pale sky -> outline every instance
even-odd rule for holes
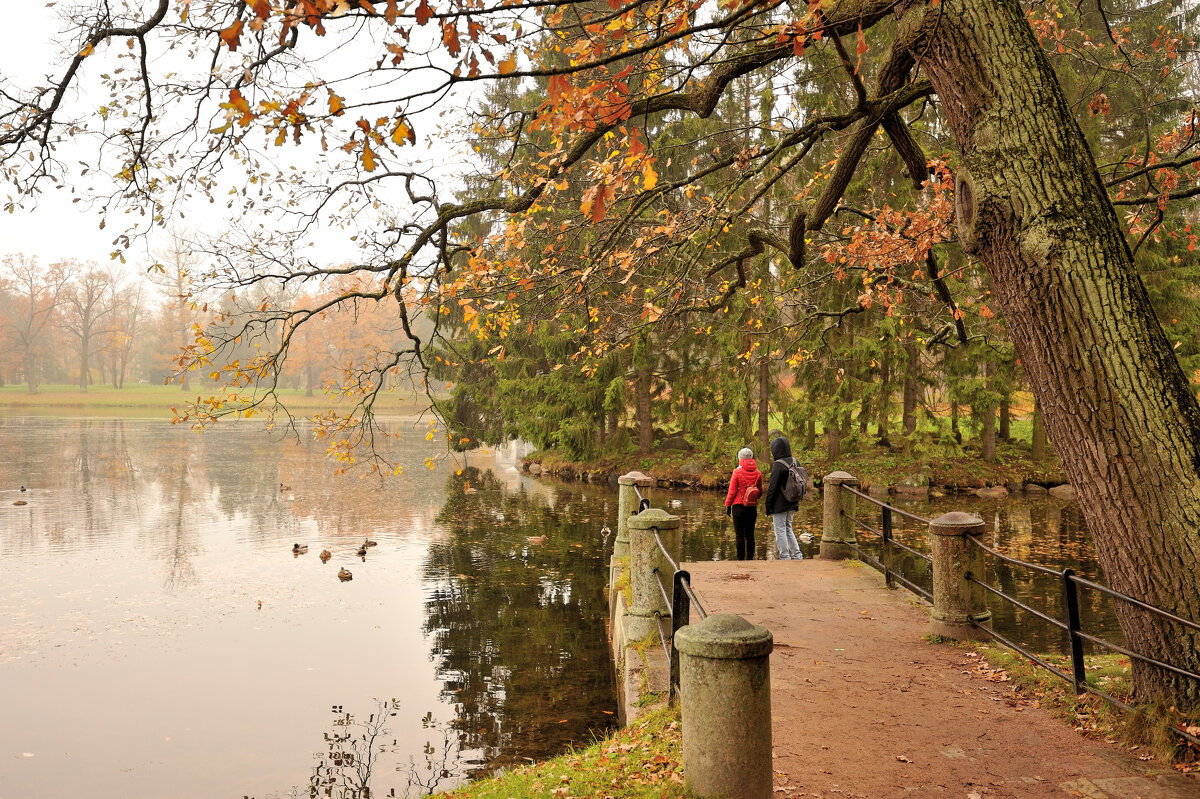
[[[37,198],[16,197],[10,184],[0,183],[0,208],[14,198],[19,206],[13,214],[0,212],[0,255],[18,252],[38,256],[43,264],[68,257],[109,264],[114,237],[125,231],[121,215],[111,215],[104,231],[99,228],[99,214],[84,201],[72,203],[71,187],[57,187],[46,180]],[[57,20],[57,8],[40,3],[10,3],[5,3],[6,24],[0,27],[0,74],[9,86],[25,87],[42,83],[47,74],[59,75],[63,70],[60,54],[64,49],[63,43],[54,43],[62,24]],[[444,178],[462,173],[463,156],[445,145],[433,134],[434,120],[418,124],[418,148],[406,148],[405,154],[424,162],[429,173],[438,172]],[[354,260],[355,250],[347,231],[326,231],[315,235],[310,257],[331,262]],[[213,227],[226,225],[224,205],[205,203],[189,209],[185,225]],[[145,268],[154,261],[153,252],[161,250],[162,240],[136,241],[126,253],[130,268]],[[90,98],[87,91],[90,81],[81,81],[82,92],[67,99],[68,118],[80,116],[107,100],[107,93]],[[75,167],[76,190],[99,189],[103,186],[77,177],[79,160],[95,163],[95,152],[70,153],[68,144],[55,153],[62,162]],[[305,158],[303,148],[270,149],[268,158],[286,160]],[[112,62],[102,63],[100,51],[84,65],[96,72],[111,68]],[[363,220],[368,226],[378,224],[373,220]]]

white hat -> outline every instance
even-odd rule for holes
[[[745,447],[738,451],[738,460],[747,459],[753,459],[754,457],[753,451],[749,447]]]

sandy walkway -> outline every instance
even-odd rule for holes
[[[1200,780],[1142,762],[1106,744],[1085,739],[1045,711],[1020,700],[1007,682],[994,682],[969,649],[932,645],[923,640],[928,612],[906,590],[887,591],[882,576],[867,566],[810,559],[803,561],[706,562],[685,565],[708,612],[734,612],[773,631],[775,646],[771,659],[776,795],[783,797],[956,797],[966,799],[1082,796],[1091,799],[1196,799],[1200,796]]]

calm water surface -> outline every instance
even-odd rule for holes
[[[403,432],[398,458],[409,465],[400,480],[332,476],[321,449],[231,427],[198,434],[155,421],[0,418],[0,799],[308,796],[310,786],[339,785],[333,796],[359,796],[355,789],[369,780],[373,796],[418,795],[455,784],[485,769],[546,757],[601,734],[614,724],[615,698],[604,633],[604,543],[597,530],[615,514],[615,494],[577,492],[536,483],[491,457],[424,468],[426,426]],[[378,542],[363,560],[354,553],[366,536]],[[307,544],[308,554],[293,557],[292,543]],[[353,580],[339,582],[338,569],[350,569]],[[334,553],[328,564],[317,558],[323,548]],[[539,547],[526,540],[541,535],[549,540]]]
[[[592,740],[615,725],[615,694],[604,631],[606,562],[611,544],[598,533],[605,523],[615,528],[616,489],[535,481],[518,473],[511,455],[482,454],[425,468],[427,425],[392,423],[405,473],[399,480],[334,476],[320,446],[257,433],[250,427],[220,427],[201,435],[158,421],[0,417],[0,799],[287,798],[317,794],[345,797],[423,795],[500,767],[541,759]],[[1062,503],[949,498],[907,506],[926,517],[954,509],[981,513],[1004,552],[1097,574],[1077,511]],[[651,490],[655,506],[680,498],[685,560],[733,559],[733,535],[722,512],[723,494],[687,494]],[[1042,650],[1059,646],[1056,632],[997,608],[996,627]],[[1004,587],[1057,613],[1057,587],[994,569]],[[797,516],[797,529],[814,534],[808,556],[819,548],[820,503],[809,501]],[[758,525],[758,557],[773,557],[773,538],[765,518]],[[898,537],[920,547],[923,531],[898,524]],[[363,560],[354,553],[366,536],[378,542]],[[923,564],[908,564],[911,577],[928,583]],[[308,554],[293,556],[292,543],[308,545]],[[341,567],[354,573],[349,583],[336,578]],[[1092,621],[1113,627],[1095,607]]]

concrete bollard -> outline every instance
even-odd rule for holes
[[[735,797],[739,799],[767,799],[772,796],[773,765],[769,657],[774,645],[771,632],[736,615],[719,614],[680,629],[674,643],[680,654],[680,690],[683,760],[686,786],[698,797]]]
[[[681,541],[680,518],[661,509],[651,508],[629,518],[631,605],[629,611],[628,640],[637,641],[659,630],[655,612],[669,618],[671,607],[665,603],[654,570],[658,568],[669,596],[672,588],[671,580],[674,569],[667,562],[655,540],[655,528],[671,556],[678,562]]]
[[[637,471],[631,471],[618,478],[619,492],[618,496],[617,529],[613,553],[615,557],[623,557],[629,554],[630,539],[628,529],[628,520],[638,511],[639,501],[636,488],[652,488],[655,484],[654,478]]]
[[[851,492],[842,490],[843,485],[858,488],[858,479],[843,471],[836,471],[823,477],[823,520],[820,556],[824,559],[846,559],[855,557],[854,550],[846,545],[856,543],[856,530],[853,521],[847,517],[855,514],[857,496]]]
[[[988,637],[972,625],[972,621],[985,622],[990,620],[991,614],[986,605],[986,595],[983,588],[965,580],[969,572],[977,579],[983,579],[984,562],[983,551],[967,538],[984,532],[985,523],[979,517],[961,512],[950,512],[932,520],[929,525],[933,578],[933,610],[931,616],[930,629],[933,634],[958,640],[980,640]]]

